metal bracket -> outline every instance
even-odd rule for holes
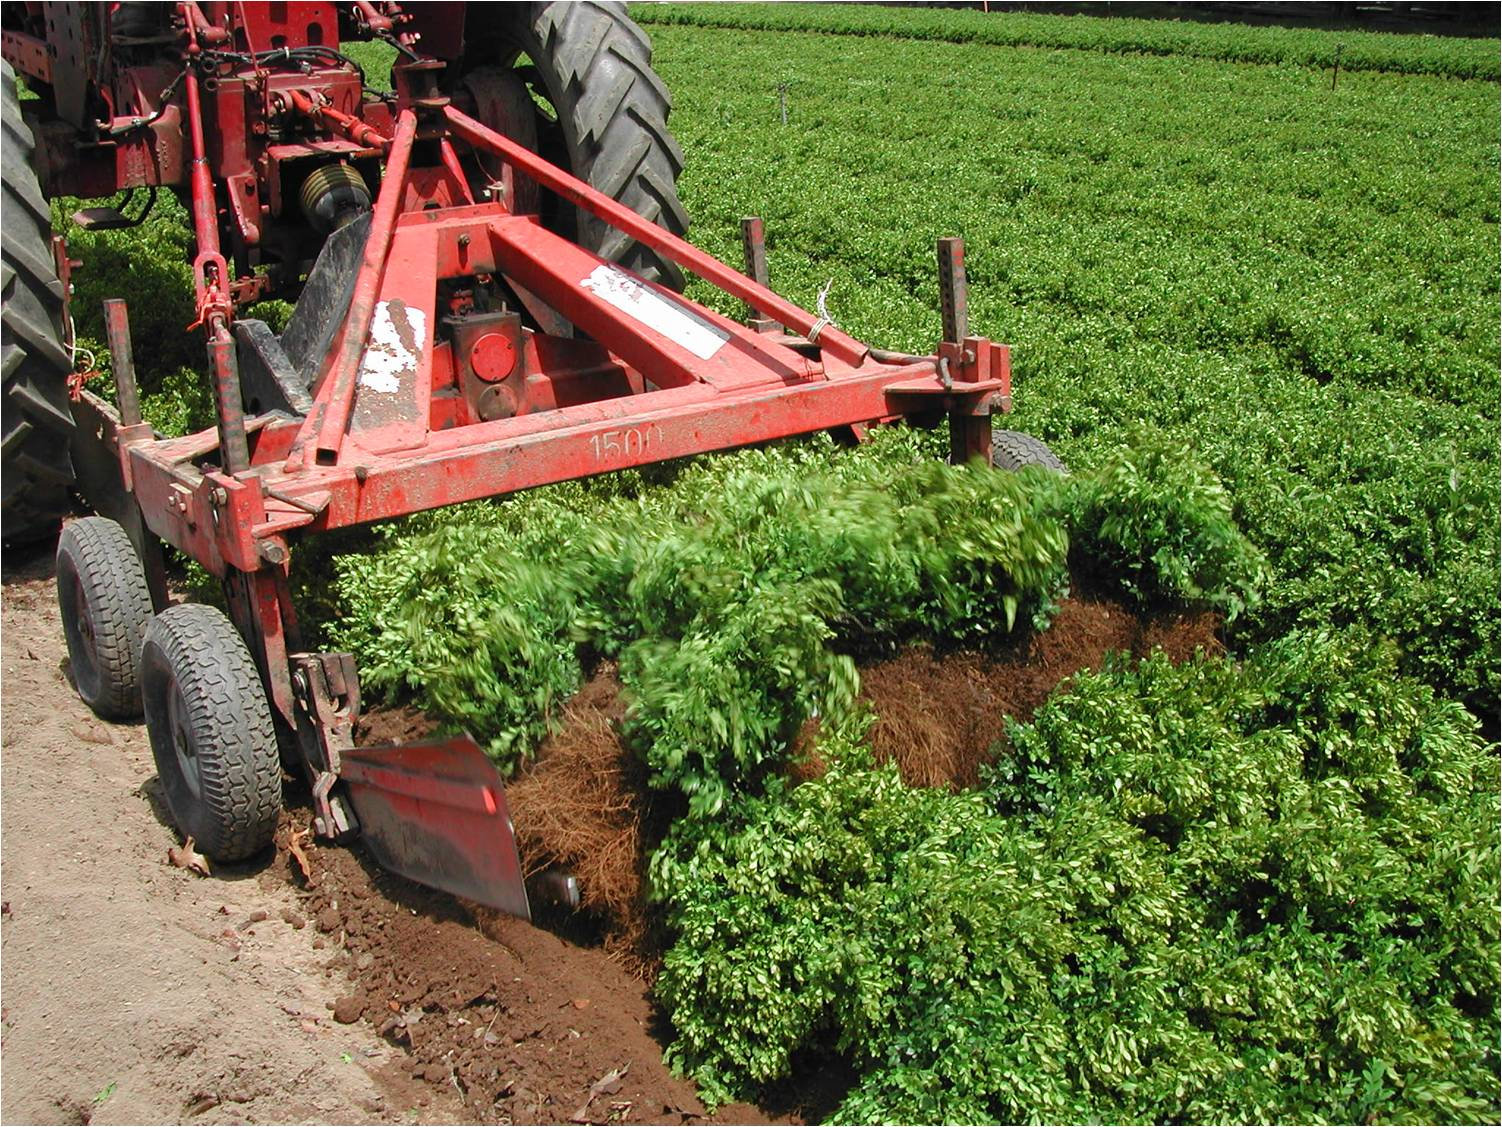
[[[342,796],[333,793],[341,768],[341,753],[353,747],[354,724],[359,714],[360,694],[354,656],[347,653],[290,654],[293,690],[299,711],[299,729],[299,738],[309,756],[309,766],[313,778],[314,828],[317,835],[340,841],[358,832],[358,821]]]

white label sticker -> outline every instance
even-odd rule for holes
[[[729,333],[664,296],[618,268],[603,263],[579,283],[582,287],[703,360],[710,360],[729,338]]]
[[[410,307],[398,300],[378,302],[371,322],[368,343],[362,357],[358,378],[359,386],[381,393],[399,392],[403,374],[416,372],[418,365],[418,352],[425,342],[425,311],[417,307]]]

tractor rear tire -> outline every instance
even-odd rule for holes
[[[1005,430],[995,430],[992,439],[993,463],[996,468],[1011,471],[1017,471],[1029,466],[1037,466],[1062,474],[1069,472],[1064,462],[1041,440],[1024,432]]]
[[[184,837],[192,837],[198,850],[217,862],[235,862],[255,855],[271,842],[281,805],[281,772],[270,710],[251,654],[227,616],[213,607],[185,603],[156,614],[147,629],[142,655],[142,695],[150,744],[174,823]]]
[[[4,234],[0,242],[0,288],[3,292],[3,309],[0,313],[0,369],[3,373],[3,397],[0,401],[4,440],[0,444],[0,538],[7,544],[33,542],[55,533],[61,517],[71,509],[70,488],[74,477],[69,448],[74,425],[69,406],[66,380],[74,365],[64,341],[64,294],[52,252],[50,210],[30,161],[35,146],[33,135],[21,117],[14,72],[8,63],[0,63],[0,171],[3,175]]]
[[[515,65],[523,53],[531,63],[522,69],[534,94],[552,105],[556,122],[540,112],[538,140],[540,153],[604,194],[677,235],[685,234],[689,221],[675,185],[683,164],[682,153],[666,127],[672,99],[651,65],[651,45],[645,33],[628,17],[624,5],[581,1],[517,5],[495,38],[474,45],[470,66]],[[550,226],[596,254],[680,291],[684,276],[674,264],[597,218],[561,202]]]
[[[103,517],[86,517],[67,523],[60,538],[55,561],[59,604],[74,682],[80,696],[100,718],[112,720],[132,718],[141,715],[140,658],[145,631],[154,609],[144,568],[123,526]]]

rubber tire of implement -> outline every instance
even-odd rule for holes
[[[1043,441],[1023,432],[1006,430],[995,430],[992,439],[993,463],[996,468],[1011,471],[1016,471],[1028,466],[1038,466],[1062,474],[1069,472],[1065,464]]]
[[[147,727],[158,771],[177,830],[194,839],[196,848],[217,862],[234,862],[257,854],[271,842],[281,804],[281,774],[270,710],[252,657],[229,619],[219,609],[185,603],[157,614],[147,628],[142,656],[142,691]]]
[[[0,242],[0,288],[3,292],[3,310],[0,314],[0,368],[3,372],[3,398],[0,402],[4,436],[0,446],[0,536],[6,544],[39,540],[55,532],[62,516],[69,511],[73,470],[68,447],[74,426],[65,381],[72,368],[71,357],[62,343],[64,296],[51,249],[50,211],[30,162],[35,139],[21,118],[14,73],[9,63],[0,63],[0,171],[3,175],[4,234]]]
[[[628,17],[624,5],[582,1],[514,5],[515,15],[500,21],[503,41],[493,45],[488,58],[470,51],[470,65],[494,64],[497,50],[504,65],[510,65],[521,51],[530,58],[544,89],[540,91],[555,109],[567,154],[566,167],[576,177],[673,233],[684,235],[689,218],[677,195],[676,182],[683,165],[682,153],[666,127],[672,99],[651,66],[651,45],[645,33]],[[559,232],[599,255],[680,291],[684,278],[676,266],[604,222],[566,205]],[[538,124],[543,156],[550,122],[540,117]]]
[[[87,517],[67,523],[59,540],[56,561],[58,599],[73,676],[79,695],[98,716],[107,719],[126,719],[141,715],[140,657],[146,627],[154,609],[144,569],[122,525],[102,517]]]

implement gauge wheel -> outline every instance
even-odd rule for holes
[[[992,439],[993,463],[996,468],[1011,471],[1016,471],[1028,466],[1038,466],[1064,475],[1069,472],[1064,462],[1041,440],[1024,432],[1005,430],[995,430]]]
[[[191,604],[172,607],[153,618],[146,632],[142,658],[142,693],[147,727],[157,768],[177,830],[194,838],[197,849],[217,862],[234,862],[257,854],[271,842],[281,804],[281,776],[276,738],[269,707],[252,657],[230,620],[216,608]]]
[[[59,604],[74,682],[81,697],[100,718],[127,719],[141,714],[140,657],[145,631],[154,609],[144,569],[123,527],[107,518],[89,517],[69,522],[60,536],[56,559],[56,575]]]
[[[470,27],[464,71],[484,76],[498,67],[514,70],[526,85],[537,107],[536,140],[538,153],[611,198],[680,236],[687,231],[688,217],[675,188],[684,158],[666,126],[672,99],[652,67],[650,40],[626,13],[624,4],[567,2],[506,5],[506,16],[487,16],[483,27]],[[596,254],[681,291],[684,277],[675,265],[601,221],[545,193],[542,212],[545,225]]]

